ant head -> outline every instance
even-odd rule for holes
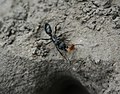
[[[51,26],[47,23],[45,23],[45,31],[50,37],[52,35],[52,31]]]

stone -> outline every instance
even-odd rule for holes
[[[120,29],[120,17],[117,17],[114,21],[113,19],[114,23],[113,28],[116,29]]]
[[[87,13],[91,11],[91,8],[87,8],[89,7],[85,8],[87,7],[83,8],[83,10],[86,14]]]
[[[93,24],[86,26],[90,29],[94,30],[96,26],[96,24]]]
[[[111,6],[112,0],[106,0],[102,2],[102,4],[103,8],[110,8]]]
[[[95,29],[98,31],[102,30],[101,29],[101,26],[99,26]]]
[[[94,6],[99,7],[101,3],[99,2],[101,1],[95,0],[97,1],[92,1],[93,5],[96,5]]]
[[[96,27],[96,21],[93,21],[89,23],[87,27],[90,29],[94,30]]]
[[[5,45],[11,45],[15,40],[15,35],[13,35],[6,41]]]

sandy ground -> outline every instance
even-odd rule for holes
[[[66,54],[67,58],[74,60],[82,60],[87,63],[76,62],[73,64],[73,70],[74,70],[82,75],[84,79],[83,80],[85,83],[87,80],[86,86],[91,87],[92,88],[91,93],[95,88],[94,94],[105,94],[120,94],[120,5],[120,0],[0,0],[0,47],[6,51],[10,52],[15,55],[26,58],[30,60],[40,61],[41,60],[58,60],[63,58],[56,49],[52,43],[46,46],[43,44],[48,42],[44,40],[40,40],[40,38],[49,38],[49,36],[45,33],[44,28],[44,23],[47,22],[51,25],[53,32],[56,24],[61,23],[57,26],[58,30],[57,33],[58,35],[62,33],[67,32],[65,35],[66,38],[70,40],[68,44],[82,44],[80,45],[75,45],[75,50],[71,53],[62,52]]]

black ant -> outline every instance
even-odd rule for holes
[[[52,34],[52,30],[50,24],[46,23],[45,24],[45,28],[44,26],[46,34],[47,34],[51,37],[48,39],[41,39],[44,40],[52,40],[46,44],[46,45],[52,42],[53,42],[56,48],[61,55],[62,56],[67,60],[69,60],[65,57],[67,56],[64,56],[62,52],[59,50],[62,50],[66,52],[67,52],[67,50],[68,46],[66,44],[63,39],[59,38],[61,37],[62,34],[63,36],[63,33],[58,36],[56,34],[57,29],[57,25],[55,26],[55,30],[54,34]],[[66,33],[66,32],[65,31],[65,33]]]

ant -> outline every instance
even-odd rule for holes
[[[41,39],[44,40],[52,40],[46,44],[46,45],[52,42],[53,42],[56,48],[61,55],[62,56],[67,60],[68,60],[66,57],[66,55],[65,57],[61,51],[62,50],[66,52],[68,51],[68,49],[67,51],[68,47],[63,39],[59,38],[63,35],[63,33],[57,36],[56,34],[57,28],[58,23],[55,27],[55,30],[53,35],[52,32],[53,32],[50,25],[51,24],[45,23],[45,27],[44,28],[47,35],[49,35],[50,38],[48,39]],[[65,33],[67,33],[66,31]]]

